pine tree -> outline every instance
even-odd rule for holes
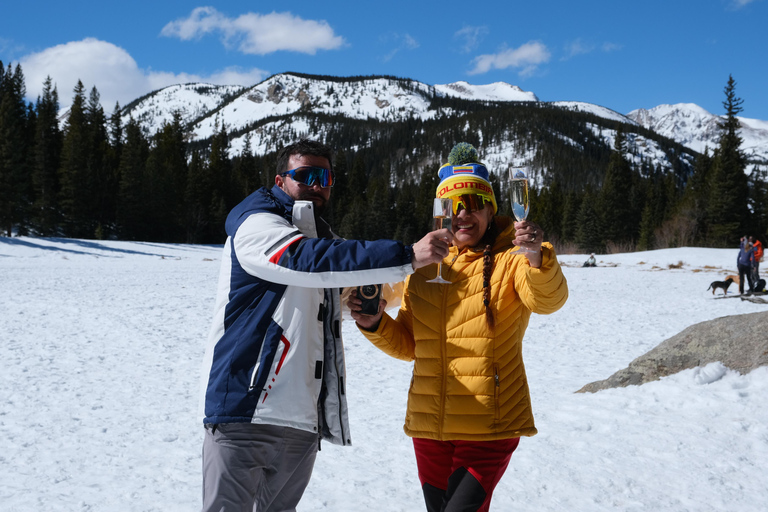
[[[346,201],[346,207],[339,228],[339,234],[345,238],[356,239],[365,239],[366,223],[365,219],[368,211],[368,202],[366,194],[366,174],[364,156],[362,152],[358,152],[356,156],[351,171],[347,174]]]
[[[584,196],[581,205],[578,216],[578,225],[576,237],[576,243],[583,252],[588,253],[605,253],[605,244],[597,211],[595,207],[597,195],[589,190]]]
[[[735,80],[730,76],[724,91],[726,98],[723,104],[726,111],[724,120],[720,123],[721,135],[718,148],[715,152],[711,174],[708,213],[710,224],[709,236],[715,245],[735,245],[749,226],[749,212],[747,208],[748,196],[747,177],[745,173],[746,159],[741,149],[742,139],[738,133],[740,124],[737,116],[742,110],[743,100],[735,96]]]
[[[611,156],[598,200],[597,207],[597,212],[603,232],[604,241],[619,244],[625,244],[635,239],[637,224],[633,216],[633,210],[631,201],[633,193],[633,175],[631,167],[625,157],[625,134],[619,130],[615,140],[614,151]]]
[[[233,173],[236,181],[240,187],[237,191],[237,197],[233,197],[236,201],[244,198],[261,186],[261,179],[256,159],[253,154],[251,143],[252,137],[250,133],[244,137],[244,146],[239,156],[234,163]]]
[[[756,165],[749,177],[749,205],[751,212],[751,225],[748,232],[756,237],[764,234],[768,231],[768,169],[761,168]]]
[[[570,192],[565,195],[565,202],[563,207],[562,230],[562,238],[561,243],[565,244],[567,243],[576,242],[579,224],[579,214],[581,207],[583,193],[575,192]]]
[[[131,117],[125,128],[125,142],[122,147],[118,173],[120,177],[117,207],[117,219],[121,238],[129,240],[142,240],[148,218],[145,203],[144,185],[146,164],[149,152],[149,146],[138,123]]]
[[[208,226],[206,237],[207,243],[221,243],[226,237],[224,229],[227,214],[237,203],[237,196],[233,191],[237,188],[232,179],[232,166],[228,155],[229,145],[229,138],[223,123],[213,136],[210,153],[208,159],[208,172],[213,181],[213,194],[210,209],[211,222]]]
[[[35,133],[33,180],[35,195],[33,225],[36,231],[43,236],[49,236],[56,233],[58,222],[58,196],[59,188],[57,172],[60,164],[62,145],[62,135],[58,121],[59,103],[57,89],[53,86],[51,76],[45,79],[42,98],[38,98],[37,105],[37,121]]]
[[[208,231],[212,229],[211,207],[213,194],[213,178],[210,174],[209,169],[198,151],[192,151],[189,166],[188,178],[185,191],[187,219],[186,224],[187,234],[186,239],[187,243],[200,243],[206,238]]]
[[[37,116],[34,104],[28,103],[26,109],[24,132],[23,137],[25,144],[23,149],[24,155],[23,172],[22,170],[20,195],[21,199],[20,219],[17,229],[17,233],[21,236],[29,235],[33,226],[33,206],[35,199],[33,180],[34,166],[35,162],[34,147],[35,134],[37,123]]]
[[[177,112],[170,123],[166,122],[155,136],[147,163],[145,185],[144,190],[150,225],[146,228],[147,240],[180,242],[185,239],[185,191],[187,180],[186,146],[181,125],[181,117]]]
[[[695,162],[692,175],[688,182],[685,192],[681,201],[681,207],[691,216],[695,219],[695,228],[694,239],[698,244],[705,245],[709,245],[708,234],[709,227],[708,210],[710,191],[711,172],[713,165],[713,160],[709,153],[709,148],[705,148],[704,153],[697,158]]]
[[[416,198],[416,202],[413,206],[413,214],[420,227],[417,238],[420,238],[425,232],[433,230],[433,201],[436,196],[438,185],[440,181],[438,172],[440,167],[438,163],[433,165],[424,167],[419,178]]]
[[[340,225],[353,196],[349,189],[349,179],[347,155],[344,149],[340,149],[334,156],[332,163],[335,177],[335,184],[333,188],[329,205],[329,211],[323,216],[332,226],[336,227]]]
[[[654,229],[655,231],[655,221],[653,213],[653,208],[651,202],[648,202],[643,210],[641,219],[639,239],[637,246],[638,250],[645,251],[650,250],[654,248],[655,240]]]
[[[393,203],[391,195],[389,166],[390,168],[390,163],[389,159],[385,159],[381,165],[381,170],[374,175],[370,180],[367,188],[368,204],[368,214],[364,217],[366,226],[364,236],[365,240],[375,240],[385,238],[390,238],[394,230],[396,224],[393,217]]]
[[[109,154],[111,150],[107,134],[106,117],[100,102],[100,96],[95,86],[90,91],[85,110],[86,130],[85,140],[87,153],[86,160],[86,179],[90,181],[93,194],[87,214],[87,223],[91,231],[87,236],[99,239],[107,238],[114,226],[118,185],[116,171],[109,167]]]
[[[109,119],[109,140],[108,167],[114,170],[115,176],[115,180],[119,187],[119,176],[118,171],[124,139],[124,128],[122,122],[122,114],[119,102],[116,102],[113,112]]]
[[[0,78],[0,232],[5,231],[8,236],[12,236],[14,225],[18,228],[24,224],[30,201],[31,183],[28,152],[30,144],[26,137],[28,125],[26,105],[24,99],[26,92],[21,66],[17,65],[14,71],[10,64]]]
[[[535,203],[530,203],[536,205],[537,218],[547,237],[551,241],[559,243],[563,238],[563,223],[565,203],[565,196],[558,180],[556,178],[550,185],[541,191],[539,198]]]
[[[85,238],[93,236],[95,227],[92,223],[89,215],[93,210],[94,187],[92,181],[87,173],[88,166],[87,141],[88,130],[85,109],[86,103],[83,84],[79,79],[74,89],[74,94],[68,117],[65,125],[61,161],[59,172],[60,192],[60,206],[63,217],[63,234],[70,237]]]
[[[401,183],[396,190],[394,209],[395,220],[397,221],[394,233],[393,238],[407,244],[411,244],[418,240],[423,233],[422,222],[414,212],[414,207],[416,204],[416,194],[417,188],[411,183]]]

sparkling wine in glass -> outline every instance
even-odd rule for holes
[[[446,228],[447,229],[451,229],[451,225],[453,212],[452,199],[448,198],[434,198],[433,205],[434,231],[435,230]],[[432,283],[451,284],[451,282],[442,278],[442,263],[440,262],[437,269],[437,277],[426,282]]]
[[[523,169],[516,168],[509,171],[509,190],[510,200],[514,217],[519,222],[526,220],[530,209],[529,196],[529,187],[527,175]],[[520,247],[521,252],[537,252],[530,249]]]

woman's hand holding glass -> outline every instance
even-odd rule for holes
[[[527,224],[527,217],[530,209],[529,194],[529,185],[527,175],[523,169],[510,169],[509,174],[509,195],[513,214],[518,223],[516,223],[516,230],[518,224]],[[540,240],[537,248],[531,248],[529,244],[535,244],[536,240],[536,230],[534,229],[524,232],[531,237],[527,239],[521,239],[519,244],[518,242],[519,237],[516,231],[515,244],[520,247],[520,253],[530,254],[540,249]],[[526,229],[526,225],[521,229]]]
[[[530,265],[535,268],[540,268],[542,260],[541,248],[544,234],[542,229],[536,224],[530,221],[523,220],[514,223],[515,231],[515,235],[514,244],[522,248],[521,254],[525,255],[529,261]]]

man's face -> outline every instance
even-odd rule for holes
[[[322,188],[317,182],[311,186],[309,186],[299,183],[289,176],[281,176],[277,175],[274,183],[295,200],[305,200],[312,201],[316,208],[318,213],[322,213],[330,197],[331,187]],[[326,158],[312,155],[290,155],[288,162],[288,170],[297,168],[303,166],[316,166],[330,169],[330,163]]]

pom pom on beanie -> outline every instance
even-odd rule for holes
[[[448,158],[448,164],[453,165],[463,165],[469,163],[479,163],[479,157],[476,148],[470,144],[465,142],[457,143],[450,152]]]

